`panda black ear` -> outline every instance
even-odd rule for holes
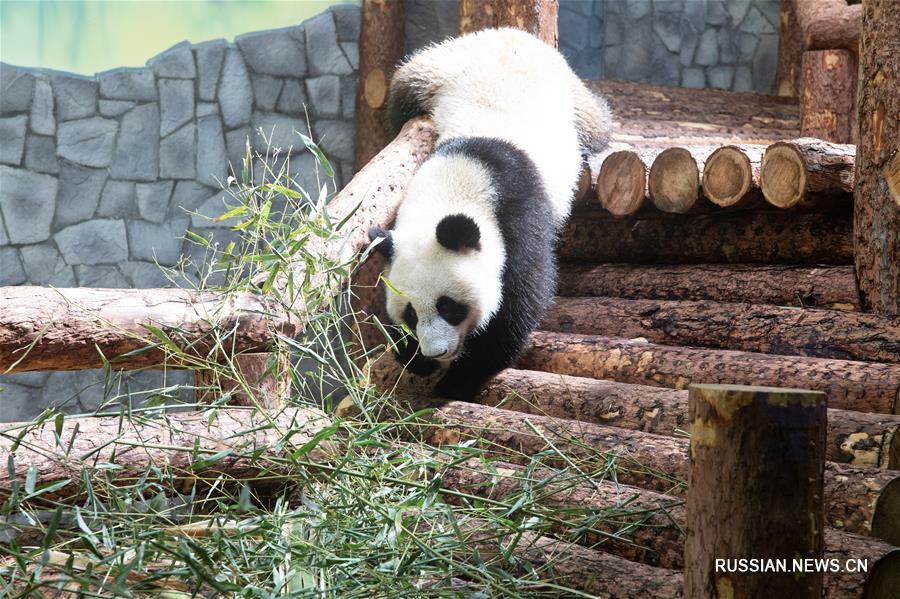
[[[381,238],[380,242],[376,245],[374,249],[390,260],[393,256],[393,238],[390,231],[375,227],[373,227],[368,230],[368,234],[370,241],[375,241]]]
[[[480,251],[480,231],[478,226],[472,218],[463,214],[457,214],[444,217],[438,224],[436,228],[437,241],[444,247],[453,251],[460,251],[471,250]]]

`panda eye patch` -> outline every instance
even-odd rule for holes
[[[418,321],[418,317],[416,312],[411,303],[407,303],[402,315],[403,320],[406,325],[411,329],[415,329],[417,325]]]
[[[436,303],[436,308],[440,316],[451,325],[455,326],[461,324],[468,314],[468,307],[446,296],[441,296]]]

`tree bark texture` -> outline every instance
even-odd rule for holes
[[[277,301],[247,293],[230,294],[202,293],[176,289],[92,289],[88,288],[56,289],[22,286],[0,288],[0,369],[14,372],[40,370],[75,370],[103,367],[101,352],[114,368],[135,368],[165,364],[170,367],[198,367],[209,361],[219,361],[224,358],[218,341],[228,333],[228,348],[236,352],[264,351],[272,346],[276,334],[294,336],[302,330],[302,325]],[[161,331],[165,338],[153,333],[149,326]],[[179,352],[184,352],[189,356],[181,360]],[[171,356],[177,345],[179,356]]]
[[[676,436],[690,429],[688,417],[687,391],[538,371],[507,369],[490,380],[472,402],[517,412],[618,427],[661,435]],[[900,416],[833,409],[828,409],[826,460],[870,468],[900,469]],[[370,378],[381,388],[387,390],[396,387],[405,393],[428,394],[434,384],[430,379],[401,373],[403,367],[392,360],[379,360],[370,369]]]
[[[859,51],[862,10],[862,5],[848,5],[846,0],[789,0],[792,2],[800,29],[805,50],[822,50],[842,48],[855,52]],[[885,0],[889,5],[892,0]]]
[[[900,95],[897,91],[900,86],[900,4],[891,0],[866,0],[860,57],[859,140],[857,155],[854,226],[855,260],[860,289],[865,307],[881,313],[900,314]]]
[[[532,334],[530,348],[517,367],[576,376],[679,389],[685,389],[690,383],[721,383],[754,384],[812,389],[826,392],[830,408],[889,414],[900,412],[900,366],[892,364],[772,355],[768,354],[659,345],[640,340],[617,339],[595,336],[537,332]]]
[[[405,45],[405,13],[403,0],[362,0],[359,49],[358,87],[356,105],[356,170],[361,169],[391,141],[384,122],[384,110],[390,78],[394,68],[404,55]]]
[[[795,97],[799,96],[800,88],[800,78],[801,56],[803,52],[803,37],[797,21],[792,1],[788,0],[780,3],[778,60],[776,74],[776,92],[778,96]]]
[[[541,505],[559,507],[557,518],[564,520],[577,518],[587,512],[602,513],[605,517],[596,519],[589,528],[575,538],[565,525],[554,526],[554,533],[632,561],[663,568],[683,568],[683,527],[685,520],[683,499],[605,480],[588,480],[580,475],[546,469],[527,470],[519,465],[502,462],[492,462],[489,468],[476,458],[440,471],[443,488],[500,501],[509,499],[517,494],[527,493]],[[446,499],[452,503],[463,504],[468,500],[447,494]]]
[[[688,472],[688,440],[619,428],[538,415],[525,415],[503,409],[465,402],[445,401],[410,397],[411,409],[434,408],[429,422],[419,429],[422,440],[436,445],[455,444],[474,440],[490,457],[518,464],[529,464],[537,453],[545,452],[544,462],[551,467],[564,467],[573,462],[590,469],[607,468],[612,458],[618,482],[682,497]],[[860,534],[893,534],[893,529],[873,527],[873,523],[888,519],[900,509],[900,493],[888,493],[890,484],[900,479],[898,471],[861,468],[828,462],[826,467],[825,482],[826,517],[832,526]],[[556,455],[566,455],[565,460]]]
[[[565,508],[588,509],[608,515],[594,524],[612,532],[618,522],[623,528],[636,521],[642,511],[653,514],[645,522],[630,529],[627,536],[634,543],[627,543],[613,539],[597,539],[588,531],[579,541],[635,562],[679,570],[684,568],[684,531],[686,524],[685,508],[679,498],[605,481],[587,481],[582,477],[553,470],[536,470],[529,472],[517,465],[499,462],[492,462],[490,469],[473,459],[441,472],[443,488],[497,500],[508,499],[527,490],[541,504]],[[900,549],[879,540],[830,528],[825,528],[825,559],[838,559],[841,565],[848,559],[867,559],[868,571],[845,570],[825,573],[825,599],[858,599],[863,588],[872,598],[893,599],[900,567]],[[448,496],[448,502],[462,502],[458,497]],[[567,510],[561,509],[559,513],[564,517]],[[536,497],[534,489],[541,490]]]
[[[900,363],[900,317],[831,310],[786,308],[754,304],[734,304],[706,301],[631,300],[615,298],[558,298],[545,316],[541,326],[545,330],[564,333],[597,334],[628,338],[642,337],[657,343],[749,351],[785,355],[792,355],[849,360],[861,360]]]
[[[801,307],[816,307],[849,310],[859,310],[859,302],[853,268],[849,266],[829,267],[782,266],[774,265],[656,265],[604,264],[593,266],[563,264],[560,269],[558,293],[564,296],[603,296],[630,299],[705,300],[724,302],[740,302],[752,297],[756,303]]]
[[[802,56],[802,77],[800,105],[800,136],[817,138],[838,143],[856,143],[857,131],[857,114],[856,95],[858,68],[855,53],[848,50],[831,50],[805,51]]]
[[[79,484],[86,469],[92,477],[128,480],[144,474],[151,468],[159,468],[165,476],[192,479],[202,473],[210,474],[221,473],[236,479],[250,477],[265,469],[278,468],[270,458],[278,454],[275,447],[290,435],[289,447],[303,445],[331,421],[320,411],[304,408],[289,408],[279,413],[267,414],[254,410],[227,408],[210,412],[170,412],[150,418],[90,417],[64,419],[58,434],[53,420],[38,425],[9,423],[0,437],[0,455],[10,456],[13,467],[0,470],[0,498],[7,498],[14,483],[23,489],[29,469],[36,469],[37,485],[70,479],[71,483],[51,493],[41,495],[40,500],[48,501],[70,497],[79,492]],[[119,469],[93,469],[94,464],[117,464]],[[255,458],[247,457],[254,452],[260,454]],[[213,455],[220,455],[219,459],[209,461]]]
[[[796,138],[799,134],[799,109],[796,99],[747,93],[737,93],[718,90],[654,86],[625,81],[600,80],[585,82],[591,90],[606,97],[614,115],[619,122],[614,128],[614,139],[633,142],[635,138],[645,140],[676,140],[669,145],[691,144],[770,143],[778,140]]]
[[[793,141],[776,143],[767,148],[760,167],[760,186],[764,196],[769,203],[780,208],[790,208],[802,203],[812,203],[814,194],[829,196],[853,193],[855,185],[854,169],[856,148],[852,145],[834,144],[811,138],[804,138]]]
[[[735,213],[721,211],[689,215],[667,215],[660,213],[641,213],[625,218],[612,218],[598,210],[580,212],[573,215],[563,233],[558,252],[561,260],[585,263],[621,262],[658,264],[689,263],[736,263],[844,265],[853,263],[852,224],[848,215],[811,213],[793,214],[788,217],[776,211],[750,211]]]
[[[505,27],[513,27],[529,32],[555,48],[558,40],[557,16],[558,12],[558,0],[459,0],[460,20],[460,33],[465,34],[483,29]]]
[[[687,519],[685,551],[685,595],[697,599],[715,599],[723,595],[740,599],[751,599],[766,596],[818,599],[822,596],[823,572],[760,574],[716,571],[716,560],[751,556],[762,559],[822,559],[824,551],[822,498],[826,426],[825,394],[818,392],[782,388],[724,385],[692,385],[689,391],[689,416],[691,421],[690,468],[686,507]]]

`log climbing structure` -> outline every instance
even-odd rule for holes
[[[900,140],[900,6],[893,0],[871,0],[848,6],[844,0],[783,0],[777,96],[657,87],[617,81],[589,81],[589,86],[609,99],[617,123],[609,149],[587,161],[572,217],[559,242],[559,294],[518,365],[497,375],[471,402],[442,402],[428,396],[432,383],[401,371],[391,356],[367,352],[367,370],[376,383],[409,397],[411,408],[430,407],[439,426],[422,429],[430,444],[477,442],[491,458],[451,464],[440,476],[443,488],[496,500],[538,485],[542,502],[558,507],[561,520],[572,506],[608,515],[576,534],[561,528],[557,536],[522,536],[516,555],[533,563],[554,561],[554,574],[588,594],[613,597],[763,596],[743,578],[726,581],[733,594],[718,594],[706,568],[710,527],[727,527],[716,543],[741,542],[740,527],[759,532],[757,543],[780,542],[766,524],[772,493],[796,494],[793,533],[784,535],[825,559],[866,559],[867,569],[828,571],[796,588],[781,588],[770,597],[887,598],[900,596]],[[7,288],[1,299],[18,308],[0,313],[0,368],[14,370],[97,367],[95,345],[125,369],[159,360],[153,352],[139,352],[135,324],[145,320],[202,330],[207,320],[185,306],[204,305],[210,298],[178,291],[155,294],[152,308],[141,291],[119,301],[109,291],[67,290],[28,293]],[[436,134],[427,116],[414,119],[390,142],[379,129],[385,94],[402,39],[403,8],[364,0],[358,98],[359,172],[329,205],[333,219],[347,219],[350,238],[341,251],[362,251],[369,226],[389,227],[410,178],[432,150]],[[462,32],[500,24],[520,27],[556,43],[555,0],[460,2]],[[261,321],[289,336],[304,328],[254,296],[239,296],[217,310],[236,331],[233,349],[244,353],[250,371],[269,349]],[[771,478],[779,483],[750,488],[743,482],[786,453],[772,450],[764,407],[791,406],[804,432],[803,466]],[[353,307],[363,315],[384,318],[381,256],[372,254],[353,275]],[[553,467],[556,453],[581,465],[606,464],[604,476],[567,484]],[[36,448],[33,460],[54,449],[53,435],[33,430],[25,440],[0,439],[0,454],[14,443]],[[715,494],[752,496],[755,506],[722,520]],[[14,467],[0,474],[0,488],[26,476],[29,457],[20,450]],[[68,326],[35,321],[39,307],[58,303]],[[754,409],[721,419],[721,393]],[[723,451],[744,452],[739,463],[707,450],[716,435],[728,435]],[[379,330],[361,325],[360,340],[369,349],[384,343]],[[122,321],[122,337],[89,330],[117,318]],[[309,413],[296,409],[278,418],[310,421]],[[225,414],[214,424],[227,436],[234,423]],[[283,387],[268,386],[274,407]],[[41,480],[73,473],[41,471]],[[551,455],[534,469],[532,459]]]

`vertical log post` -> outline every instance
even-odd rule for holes
[[[778,59],[776,74],[776,94],[780,96],[798,97],[800,89],[800,71],[801,55],[803,51],[803,42],[802,33],[798,25],[793,3],[789,0],[782,0],[780,4],[780,17]]]
[[[859,129],[856,164],[856,184],[854,194],[854,256],[863,305],[867,309],[886,314],[900,314],[900,92],[900,4],[895,0],[867,0],[864,5],[862,34],[860,46]]]
[[[459,0],[460,33],[464,34],[488,28],[513,27],[524,30],[538,37],[548,44],[556,47],[558,40],[557,18],[558,14],[558,0]]]
[[[200,393],[198,403],[210,403],[218,399],[219,395],[215,390],[231,394],[230,405],[251,406],[258,404],[273,413],[283,406],[283,399],[289,395],[291,390],[290,359],[286,353],[248,353],[235,356],[232,361],[235,368],[252,392],[252,396],[246,393],[240,381],[220,374],[213,370],[196,371],[195,383]]]
[[[394,68],[403,56],[405,47],[404,28],[404,0],[363,0],[362,4],[359,46],[359,62],[356,119],[356,171],[360,169],[389,143],[390,137],[384,126],[384,108],[386,103],[390,77]]]
[[[800,129],[801,137],[814,137],[837,143],[855,143],[857,118],[856,101],[857,75],[857,60],[855,55],[847,50],[822,50],[804,52],[802,56],[800,112]]]
[[[826,442],[826,404],[823,392],[776,388],[727,385],[692,385],[689,390],[689,410],[691,429],[689,485],[687,495],[687,535],[685,547],[685,596],[693,599],[781,597],[820,599],[822,591],[823,573],[789,571],[795,559],[822,558],[824,547],[823,485]],[[745,558],[788,559],[788,573],[758,573],[731,571],[723,561]]]

